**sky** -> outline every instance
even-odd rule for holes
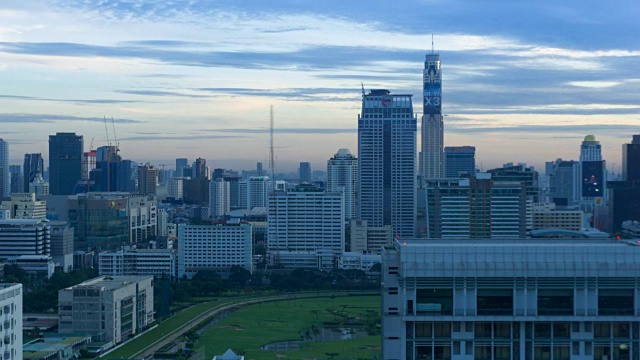
[[[524,162],[542,170],[544,162],[558,158],[578,159],[581,140],[589,133],[600,139],[609,169],[617,173],[621,163],[621,145],[640,131],[640,3],[636,0],[595,1],[589,0],[546,1],[495,0],[317,1],[113,0],[0,1],[0,137],[10,143],[10,163],[21,163],[24,153],[39,152],[48,160],[48,136],[57,132],[75,132],[84,136],[86,151],[117,139],[123,158],[173,167],[177,157],[204,157],[212,168],[250,169],[259,161],[268,164],[270,105],[275,109],[275,151],[278,171],[295,171],[298,161],[310,161],[314,170],[326,170],[326,161],[342,147],[357,153],[357,117],[360,111],[362,89],[386,88],[395,93],[414,93],[414,110],[421,118],[421,83],[424,55],[433,47],[441,54],[446,146],[476,145],[478,167],[485,170],[509,162]]]

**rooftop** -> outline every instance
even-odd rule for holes
[[[70,290],[75,288],[86,287],[104,287],[104,290],[108,291],[111,290],[115,290],[146,279],[153,278],[153,276],[101,276],[96,278],[88,280],[82,283],[67,288],[64,290]]]

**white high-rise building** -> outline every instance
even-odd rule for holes
[[[271,190],[271,182],[268,176],[252,176],[247,180],[240,182],[239,190],[240,202],[241,207],[249,210],[258,207],[267,207],[268,197]]]
[[[230,183],[221,179],[215,181],[211,181],[209,185],[209,216],[214,218],[218,218],[223,216],[230,211]]]
[[[343,192],[345,204],[345,219],[350,220],[356,217],[357,209],[356,205],[358,166],[357,158],[347,149],[339,149],[337,153],[327,162],[327,192]]]
[[[23,360],[23,303],[22,284],[6,284],[0,284],[0,314],[4,323],[2,330],[4,339],[0,353],[2,359],[19,360]]]
[[[176,275],[176,255],[173,249],[136,249],[126,246],[122,250],[114,251],[107,251],[99,253],[98,264],[99,275],[104,276],[119,276],[124,275],[147,276],[154,276],[157,278],[164,278],[175,279]]]
[[[0,198],[7,197],[10,195],[11,185],[10,185],[9,158],[9,147],[7,142],[0,138]]]
[[[50,255],[50,227],[47,219],[10,219],[6,220],[0,220],[0,258],[5,258],[23,255]]]
[[[333,252],[336,256],[344,251],[345,241],[345,231],[343,193],[339,192],[324,192],[309,184],[302,184],[287,192],[275,192],[270,198],[268,218],[268,230],[267,239],[268,251],[274,259],[279,259],[278,252],[301,253],[316,252],[320,250]],[[285,262],[279,265],[288,266]]]
[[[228,271],[232,266],[239,266],[249,271],[253,270],[252,257],[253,253],[252,240],[252,227],[249,223],[235,222],[217,223],[211,225],[193,225],[179,224],[178,229],[178,278],[182,278],[186,275],[189,278],[193,277],[198,271],[203,270]]]
[[[36,193],[13,193],[8,201],[3,201],[0,207],[2,209],[9,210],[11,218],[18,219],[46,219],[46,201],[40,201],[36,200]]]
[[[48,181],[47,183],[42,176],[43,175],[39,173],[35,175],[35,179],[31,182],[29,184],[29,192],[34,194],[38,196],[43,195],[49,195],[50,190]]]
[[[168,192],[168,196],[176,199],[176,200],[184,198],[183,197],[183,192],[184,178],[182,177],[175,177],[169,180]]]
[[[440,57],[438,53],[433,51],[426,55],[423,76],[423,104],[422,131],[421,174],[426,179],[443,178],[445,175],[445,155],[443,150],[444,142],[444,127],[442,111],[441,70]]]

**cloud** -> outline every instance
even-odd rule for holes
[[[278,134],[352,134],[357,133],[357,128],[278,128],[274,130]],[[271,131],[266,128],[262,129],[258,128],[245,129],[241,128],[227,128],[225,129],[205,129],[205,131],[213,132],[228,133],[265,134],[269,133]]]
[[[622,82],[618,81],[569,81],[571,82],[567,82],[564,84],[571,86],[585,88],[607,88],[616,86],[622,84]]]
[[[138,101],[130,100],[104,99],[63,99],[47,98],[26,96],[14,95],[0,95],[0,98],[7,99],[21,100],[36,101],[64,102],[68,103],[89,104],[111,104],[130,103],[134,103]]]
[[[150,96],[158,96],[165,97],[163,96],[176,97],[199,98],[209,98],[212,96],[193,94],[189,94],[181,93],[173,91],[146,90],[115,90],[116,93],[133,95]]]
[[[48,123],[66,121],[75,121],[96,122],[103,123],[105,118],[99,117],[83,117],[67,115],[39,114],[13,113],[0,113],[0,123]],[[114,123],[130,124],[139,123],[143,123],[143,121],[123,118],[113,118]]]
[[[553,133],[557,134],[564,133],[582,133],[605,132],[626,132],[627,134],[637,132],[638,126],[634,125],[618,124],[586,124],[564,125],[525,124],[527,125],[490,127],[458,126],[452,124],[447,126],[447,131],[454,133],[519,133],[523,134],[532,133]]]
[[[230,139],[247,138],[247,136],[227,135],[177,135],[173,136],[159,135],[150,135],[146,136],[135,136],[118,139],[121,141],[172,141],[195,140],[207,140],[218,139],[216,140]]]

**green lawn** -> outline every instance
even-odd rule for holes
[[[132,356],[138,351],[148,345],[159,339],[163,336],[194,319],[203,313],[217,306],[230,302],[231,300],[225,301],[215,301],[198,304],[193,306],[178,313],[174,316],[165,320],[154,329],[147,332],[118,349],[108,354],[106,358],[128,358]]]
[[[301,350],[281,352],[260,350],[260,347],[270,342],[300,339],[300,332],[314,325],[320,327],[325,322],[334,322],[340,318],[336,313],[341,311],[357,319],[363,316],[367,310],[372,311],[379,315],[380,305],[380,296],[354,296],[350,297],[320,298],[281,301],[249,306],[238,310],[202,334],[197,347],[205,347],[207,359],[223,353],[229,348],[244,351],[247,360],[286,359],[312,359],[318,357],[328,358],[327,353],[340,353],[336,358],[350,358],[353,350],[356,358],[372,358],[375,353],[380,359],[380,336],[371,336],[350,340],[316,343],[305,343]]]

